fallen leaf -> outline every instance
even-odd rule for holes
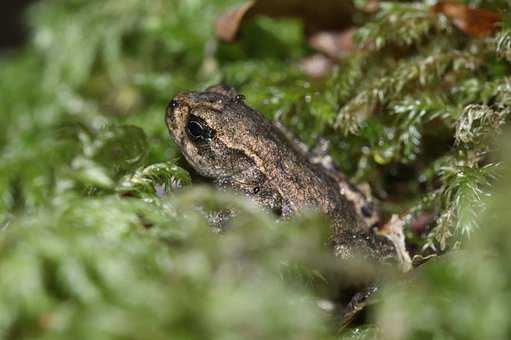
[[[226,42],[233,42],[236,38],[241,26],[247,19],[257,15],[263,15],[278,18],[284,17],[299,18],[303,21],[305,33],[309,35],[319,31],[328,30],[342,30],[352,25],[352,15],[356,11],[352,1],[324,0],[307,1],[299,0],[250,0],[226,12],[220,16],[216,23],[216,33],[218,38]]]
[[[224,13],[217,19],[215,28],[217,37],[221,40],[228,42],[233,42],[236,38],[241,22],[247,13],[254,5],[256,1],[248,1],[243,4],[229,10]]]
[[[302,60],[301,65],[300,65],[303,72],[309,77],[318,79],[323,77],[330,73],[332,69],[333,63],[331,59],[321,54],[315,54]]]
[[[451,2],[440,2],[435,5],[432,8],[435,13],[441,13],[451,20],[456,27],[465,33],[474,37],[480,38],[490,36],[497,28],[497,24],[502,20],[502,16],[498,13],[483,9],[476,9],[463,4]]]
[[[430,213],[422,213],[414,217],[410,222],[410,230],[414,233],[418,235],[420,235],[426,232],[428,225],[434,220],[434,216]]]
[[[379,0],[367,0],[360,9],[364,12],[370,14],[375,13],[379,10],[380,6]]]
[[[405,224],[404,220],[397,215],[393,214],[391,217],[390,221],[376,229],[376,234],[383,236],[392,242],[395,248],[400,267],[403,272],[409,272],[413,267],[411,258],[406,248],[405,237],[403,230],[404,224]]]
[[[356,28],[351,28],[341,32],[322,31],[312,35],[308,40],[309,45],[313,48],[320,52],[324,53],[332,58],[337,59],[343,56],[343,55],[354,51],[355,47],[353,43],[353,35],[356,31]]]

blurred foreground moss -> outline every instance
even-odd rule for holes
[[[339,264],[324,246],[328,226],[319,219],[304,219],[291,223],[276,224],[270,216],[262,215],[252,203],[201,188],[159,201],[159,206],[134,199],[105,198],[91,199],[69,199],[57,208],[19,219],[5,227],[0,236],[0,337],[5,339],[38,337],[49,338],[141,338],[166,339],[170,335],[175,338],[226,338],[257,337],[278,339],[283,337],[328,338],[327,314],[318,308],[310,288],[314,287],[326,297],[326,280],[334,274],[341,279]],[[237,208],[238,214],[229,233],[220,236],[208,230],[207,222],[201,213],[188,209],[201,201],[202,207],[229,206]]]

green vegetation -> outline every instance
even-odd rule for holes
[[[299,19],[256,18],[243,24],[240,41],[230,45],[215,41],[212,23],[218,15],[238,1],[176,0],[45,0],[33,6],[26,16],[32,31],[29,45],[0,58],[0,339],[66,339],[271,338],[500,339],[511,337],[511,270],[508,266],[510,234],[509,146],[500,139],[511,107],[511,35],[508,2],[497,0],[468,0],[464,3],[504,13],[501,32],[478,40],[458,30],[444,15],[432,12],[427,2],[384,1],[376,14],[362,13],[367,1],[355,1],[356,49],[345,54],[328,77],[313,80],[303,74],[299,63],[312,52]],[[329,225],[319,217],[309,215],[279,223],[243,199],[200,184],[183,168],[184,164],[163,123],[165,105],[177,91],[202,88],[222,81],[234,86],[247,96],[247,102],[271,118],[278,116],[301,139],[313,148],[320,137],[330,140],[333,159],[357,183],[369,182],[386,215],[405,212],[410,217],[406,230],[410,250],[417,260],[433,254],[451,253],[433,259],[404,280],[396,279],[391,268],[376,269],[362,263],[344,263],[332,257],[324,245]],[[372,276],[379,270],[385,287],[366,324],[339,332],[339,313],[328,311],[326,299],[340,299],[338,288]],[[204,212],[227,208],[239,211],[229,232],[220,234],[208,226]],[[420,217],[427,221],[415,228]]]

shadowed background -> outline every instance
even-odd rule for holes
[[[23,19],[23,12],[29,5],[38,0],[12,0],[0,2],[0,49],[4,50],[5,49],[15,47],[20,45],[27,39],[27,29]]]

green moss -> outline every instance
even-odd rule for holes
[[[311,80],[302,72],[299,61],[312,53],[299,19],[254,18],[243,25],[239,41],[231,46],[214,41],[213,21],[223,10],[240,1],[172,0],[71,0],[46,0],[35,5],[27,14],[32,40],[23,48],[0,60],[0,339],[43,338],[223,338],[415,338],[509,338],[507,251],[508,198],[504,192],[487,201],[504,166],[496,138],[508,120],[511,92],[509,73],[509,5],[504,1],[465,1],[470,4],[504,12],[503,30],[494,37],[475,40],[456,29],[448,19],[431,11],[426,2],[382,2],[378,14],[355,13],[357,50],[347,54],[324,79]],[[434,262],[416,277],[417,285],[388,285],[385,302],[372,316],[374,323],[336,335],[337,318],[315,306],[318,299],[339,299],[337,288],[375,271],[362,264],[347,264],[331,257],[325,244],[329,227],[321,218],[307,216],[288,222],[277,222],[242,198],[200,186],[185,170],[177,148],[169,138],[163,118],[168,100],[179,90],[200,89],[223,80],[247,95],[247,102],[270,119],[278,118],[312,148],[321,137],[330,141],[332,157],[355,182],[369,182],[386,216],[395,213],[432,217],[420,233],[406,225],[411,251],[419,257],[456,248],[466,249],[459,259]],[[220,235],[211,230],[203,215],[230,207],[239,211],[229,231]],[[363,8],[366,1],[356,1],[357,8]]]

